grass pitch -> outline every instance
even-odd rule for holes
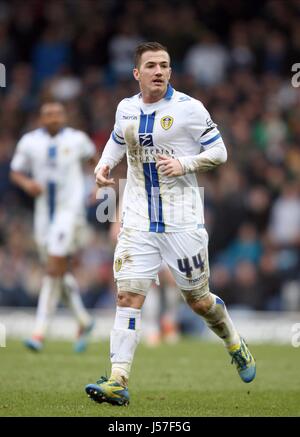
[[[21,342],[8,341],[6,348],[0,348],[1,377],[0,384],[0,416],[85,416],[132,417],[249,416],[300,416],[300,350],[289,346],[261,345],[251,346],[251,350],[257,361],[257,379],[248,385],[241,381],[222,344],[212,344],[186,338],[175,345],[162,345],[156,348],[148,348],[141,344],[137,351],[132,371],[129,389],[132,403],[127,407],[119,407],[106,404],[96,404],[87,397],[84,391],[85,385],[93,382],[110,369],[108,342],[90,345],[88,351],[78,356],[73,352],[71,343],[48,342],[44,351],[38,354],[25,350]]]

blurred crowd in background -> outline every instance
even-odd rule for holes
[[[11,185],[9,178],[9,165],[17,142],[21,135],[38,126],[38,111],[40,103],[54,97],[64,102],[68,112],[70,125],[86,131],[94,141],[100,154],[112,130],[117,102],[138,92],[138,84],[132,79],[133,51],[140,41],[158,41],[167,46],[171,55],[173,72],[171,80],[173,87],[202,101],[219,127],[228,150],[228,162],[215,171],[200,175],[199,182],[205,189],[206,224],[210,239],[211,289],[225,300],[228,306],[260,310],[300,310],[300,88],[292,86],[292,65],[300,62],[300,0],[247,1],[243,0],[144,1],[90,0],[0,0],[0,62],[6,66],[6,88],[0,89],[0,305],[30,306],[36,303],[42,272],[32,236],[32,200]],[[114,305],[112,266],[114,243],[111,238],[109,224],[100,224],[96,218],[96,205],[87,200],[87,211],[90,227],[89,245],[75,258],[75,271],[87,306],[91,308],[106,308]],[[116,179],[126,175],[125,159],[113,174]],[[86,174],[87,192],[93,183],[93,176]]]

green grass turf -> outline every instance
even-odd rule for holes
[[[48,342],[44,351],[38,354],[27,351],[21,343],[16,341],[8,341],[6,348],[0,348],[1,377],[0,382],[0,416],[84,416],[131,417],[158,416],[162,417],[219,416],[300,416],[300,350],[291,346],[263,345],[253,345],[251,349],[257,361],[257,379],[249,384],[242,383],[235,369],[221,344],[213,344],[191,339],[186,339],[175,345],[163,345],[156,348],[148,348],[141,344],[137,351],[131,375],[130,386],[131,404],[127,407],[118,407],[105,404],[100,405],[88,399],[84,391],[85,385],[93,382],[110,369],[108,343],[91,344],[87,352],[80,355],[73,353],[71,343]]]

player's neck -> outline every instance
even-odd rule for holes
[[[156,93],[148,93],[144,91],[141,91],[141,95],[142,97],[143,103],[148,104],[156,103],[157,102],[161,100],[165,96],[166,92],[166,90],[162,91],[164,92]]]
[[[52,137],[56,136],[58,133],[62,131],[63,127],[58,128],[60,129],[53,129],[45,128],[46,132]]]

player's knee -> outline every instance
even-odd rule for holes
[[[191,290],[182,290],[182,293],[187,303],[191,308],[195,312],[200,315],[205,315],[211,307],[213,303],[213,298],[210,292],[208,282],[201,287]]]
[[[144,296],[136,293],[128,292],[118,292],[117,299],[117,306],[122,307],[127,307],[139,309],[141,308],[144,302],[145,298]]]
[[[194,301],[190,306],[193,310],[193,311],[202,316],[203,316],[208,312],[211,307],[213,303],[213,299],[211,295],[210,294],[204,298],[199,299],[198,301]]]
[[[57,266],[49,265],[51,266],[47,266],[46,272],[47,270],[47,275],[48,275],[55,278],[58,277],[62,276],[63,274],[61,273],[61,269],[57,268],[55,267]]]
[[[118,306],[127,307],[137,308],[137,309],[141,308],[143,304],[148,290],[150,289],[152,281],[151,279],[138,279],[134,280],[128,279],[130,280],[117,279],[117,285],[118,291],[117,304]]]

